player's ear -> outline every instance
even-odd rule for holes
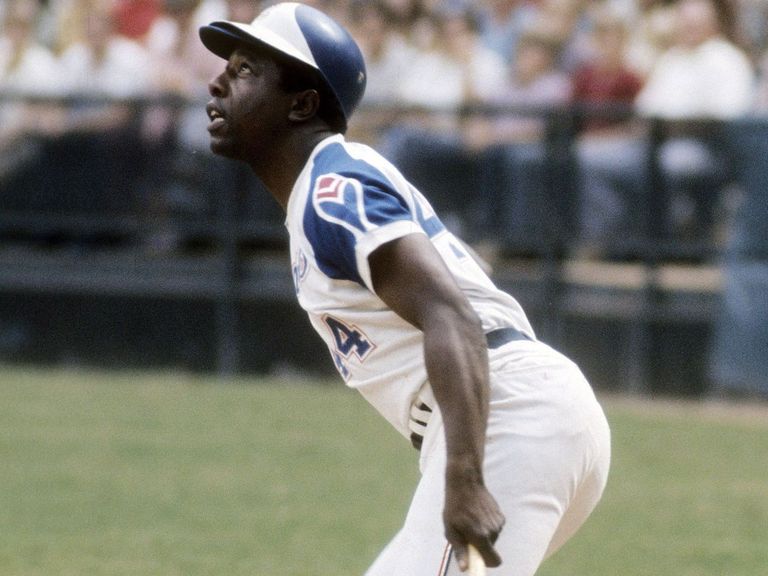
[[[313,89],[307,89],[295,94],[289,114],[289,120],[297,122],[303,122],[312,119],[318,113],[320,106],[320,96],[317,90]]]

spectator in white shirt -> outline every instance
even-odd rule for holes
[[[379,134],[398,120],[398,89],[404,72],[409,66],[417,51],[396,25],[391,12],[384,0],[359,0],[350,6],[349,17],[349,29],[360,47],[365,59],[367,72],[367,84],[361,107],[357,110],[355,122],[349,127],[350,133],[356,140],[376,145]]]
[[[99,8],[81,16],[86,19],[86,34],[84,39],[69,46],[61,56],[60,63],[69,81],[68,93],[78,96],[102,96],[117,99],[124,99],[145,95],[149,87],[149,71],[147,65],[148,56],[146,50],[138,43],[115,33],[113,16],[107,8]]]
[[[676,7],[676,43],[661,55],[636,100],[637,111],[642,115],[664,119],[669,122],[671,127],[659,151],[660,169],[668,185],[671,232],[699,236],[711,227],[713,216],[719,198],[711,193],[721,182],[727,168],[716,134],[705,128],[688,125],[685,121],[729,120],[740,117],[749,112],[754,100],[755,76],[753,67],[745,52],[725,37],[719,15],[713,0],[678,0]],[[680,126],[674,126],[674,121],[684,121]]]
[[[433,12],[434,40],[428,50],[417,50],[404,70],[396,94],[399,103],[416,108],[417,112],[407,116],[402,123],[386,133],[381,143],[381,149],[430,199],[439,210],[449,227],[472,240],[471,233],[479,228],[472,223],[474,206],[466,201],[467,190],[478,186],[476,151],[468,148],[460,121],[460,113],[463,107],[486,103],[503,90],[506,81],[507,65],[497,54],[483,45],[479,38],[479,19],[471,8],[450,8],[443,5],[439,12]]]
[[[41,141],[60,132],[63,124],[63,110],[53,102],[30,102],[29,97],[55,97],[61,90],[60,73],[53,55],[37,38],[35,31],[40,13],[40,5],[34,0],[14,0],[5,6],[0,34],[0,91],[5,97],[0,103],[0,187],[9,187],[2,190],[3,206],[9,208],[8,200],[12,197],[22,200],[26,195],[21,184],[13,181],[39,161],[41,152]]]
[[[636,102],[638,111],[643,114],[668,119],[710,118],[715,119],[733,118],[742,115],[748,111],[753,99],[754,70],[746,54],[721,34],[717,13],[711,0],[679,0],[677,8],[677,42],[659,58]]]
[[[479,101],[486,101],[504,87],[506,72],[506,63],[499,55],[484,46],[479,39],[479,22],[475,13],[469,9],[457,10],[446,9],[441,13],[434,14],[436,35],[431,48],[416,54],[404,72],[398,87],[398,97],[403,103],[433,109],[453,109],[464,104]]]

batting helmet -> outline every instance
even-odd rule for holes
[[[293,2],[284,2],[268,8],[249,24],[225,21],[218,21],[200,28],[200,39],[210,51],[227,60],[234,50],[244,45],[265,46],[305,64],[318,71],[321,77],[336,99],[347,122],[362,98],[366,84],[366,69],[362,54],[358,46],[347,30],[323,12],[309,6]]]

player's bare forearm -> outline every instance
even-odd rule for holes
[[[488,411],[488,359],[483,333],[477,319],[471,311],[462,313],[454,308],[435,312],[435,320],[424,328],[424,356],[430,383],[443,416],[447,448],[447,480],[457,482],[482,482],[482,463]]]
[[[425,359],[431,386],[442,412],[447,448],[444,518],[446,537],[453,546],[460,566],[465,570],[467,561],[467,544],[473,544],[480,552],[489,566],[498,566],[501,560],[493,545],[503,525],[504,519],[495,500],[486,488],[483,476],[483,461],[489,399],[487,350],[483,333],[476,319],[468,318],[451,311],[444,311],[436,325],[425,327]]]

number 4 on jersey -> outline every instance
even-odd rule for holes
[[[343,359],[348,359],[352,353],[361,361],[376,347],[370,342],[363,332],[329,315],[324,315],[323,320],[329,328],[333,337],[335,345],[335,352],[333,356],[338,369],[345,378],[348,376],[348,370]]]

